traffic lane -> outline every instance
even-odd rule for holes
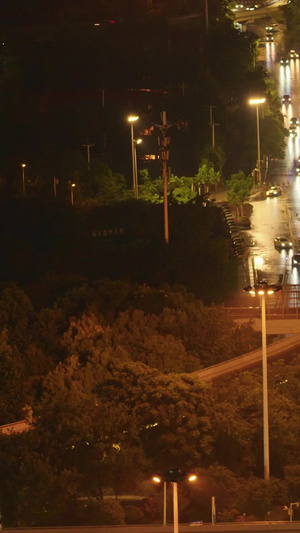
[[[294,244],[293,253],[299,253],[300,249],[300,177],[294,177],[291,185],[288,191],[287,200],[287,205],[289,217],[289,223],[291,230],[293,240]],[[300,269],[297,267],[293,267],[292,262],[289,266],[289,276],[288,280],[290,284],[295,285],[300,284]]]
[[[251,249],[251,255],[253,259],[254,267],[259,274],[260,279],[267,279],[269,283],[278,283],[279,278],[285,274],[288,263],[291,263],[292,250],[276,250],[274,244],[274,238],[279,235],[286,236],[290,236],[290,232],[289,221],[286,210],[286,202],[285,193],[281,197],[264,199],[260,200],[256,199],[251,202],[253,206],[253,212],[251,218],[251,229],[249,232],[255,244]]]

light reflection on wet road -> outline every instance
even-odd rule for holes
[[[300,127],[296,138],[287,137],[285,160],[270,160],[266,179],[268,185],[275,184],[281,185],[283,189],[283,196],[276,198],[250,198],[253,206],[253,213],[251,219],[252,228],[248,233],[256,244],[251,250],[251,263],[261,261],[258,274],[260,280],[267,279],[269,283],[277,283],[280,275],[287,275],[286,281],[293,284],[300,283],[300,272],[291,266],[291,256],[296,251],[300,251],[300,177],[295,177],[295,167],[297,159],[300,154]],[[296,117],[300,119],[300,59],[290,60],[289,66],[282,66],[278,61],[275,43],[266,43],[266,67],[275,81],[279,96],[286,94],[291,95],[291,103],[282,105],[285,126],[288,130],[291,117]],[[289,237],[293,242],[293,251],[277,251],[274,246],[274,238],[279,235]]]

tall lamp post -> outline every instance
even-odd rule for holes
[[[138,198],[138,174],[137,155],[137,145],[141,144],[142,143],[142,139],[140,138],[136,138],[138,139],[134,139],[134,156],[135,162],[134,166],[135,174],[135,188],[134,193],[136,198]]]
[[[134,127],[133,129],[134,122],[136,122],[139,118],[138,116],[134,116],[132,115],[128,117],[128,122],[130,123],[131,131],[131,142],[132,160],[132,164],[133,184],[133,189],[135,197],[137,198],[137,184],[136,180],[137,180],[136,159],[136,146],[134,136]]]
[[[165,488],[167,482],[171,482],[173,487],[173,529],[174,533],[178,533],[179,528],[178,511],[178,481],[186,479],[191,482],[196,480],[197,476],[194,474],[186,474],[180,469],[175,468],[168,471],[168,472],[162,475],[160,474],[153,476],[152,480],[157,483],[164,482],[164,524],[165,526],[166,508],[166,495]]]
[[[76,186],[76,184],[75,183],[71,183],[70,185],[71,197],[71,204],[73,207],[74,203],[74,195],[73,191]]]
[[[267,366],[267,349],[266,318],[266,295],[271,295],[281,290],[282,290],[282,285],[270,284],[264,281],[251,286],[244,287],[244,290],[253,296],[259,295],[261,298],[261,311],[262,333],[262,364],[263,386],[263,437],[264,459],[264,479],[269,482],[270,474],[269,444],[269,428],[268,405],[268,389]]]
[[[249,100],[249,104],[252,105],[256,106],[256,111],[257,131],[257,166],[258,178],[258,182],[261,183],[261,170],[260,163],[261,159],[260,150],[260,135],[259,114],[259,106],[265,103],[266,99],[264,98],[254,98]]]
[[[25,170],[26,164],[24,163],[21,165],[22,169],[22,184],[23,198],[25,195]]]

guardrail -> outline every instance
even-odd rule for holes
[[[300,307],[278,307],[276,308],[266,308],[266,316],[267,320],[282,319],[300,319]],[[261,318],[261,311],[260,307],[231,307],[227,307],[223,309],[230,314],[233,319],[252,318]]]

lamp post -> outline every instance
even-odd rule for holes
[[[173,529],[174,533],[178,533],[179,528],[178,511],[178,481],[186,479],[191,482],[195,481],[198,477],[194,474],[186,474],[180,469],[175,468],[168,471],[168,472],[162,475],[161,474],[153,476],[152,480],[157,483],[164,482],[164,525],[166,525],[165,521],[166,519],[166,491],[165,487],[167,482],[171,482],[173,487]]]
[[[294,521],[293,520],[293,507],[299,507],[299,502],[291,502],[289,506],[290,507],[284,506],[283,510],[287,510],[288,512],[290,522]]]
[[[137,197],[137,185],[136,181],[137,177],[136,164],[136,147],[134,137],[134,132],[133,125],[139,118],[138,116],[134,116],[132,115],[128,117],[128,122],[130,123],[131,131],[131,142],[132,160],[132,164],[133,184],[133,189],[135,197]]]
[[[135,162],[134,166],[135,174],[135,181],[134,179],[135,184],[135,188],[134,193],[136,198],[138,198],[138,174],[137,155],[137,145],[141,144],[142,143],[142,139],[140,138],[136,138],[138,139],[134,139],[134,156]]]
[[[278,291],[282,290],[282,285],[270,284],[264,281],[251,286],[244,287],[244,290],[253,296],[259,295],[261,298],[261,311],[262,333],[262,364],[263,386],[263,437],[264,459],[264,479],[269,482],[270,474],[269,444],[269,429],[268,406],[268,389],[267,366],[266,319],[266,295],[271,295]]]
[[[22,184],[23,198],[25,195],[25,170],[26,164],[24,163],[21,165],[22,169]]]
[[[251,105],[255,105],[256,107],[256,111],[257,131],[257,164],[258,178],[258,182],[261,183],[261,173],[260,162],[261,158],[260,153],[260,136],[259,115],[259,105],[262,105],[267,100],[264,98],[254,98],[249,100],[249,104]]]
[[[71,204],[73,207],[74,203],[74,197],[73,190],[76,186],[76,184],[75,183],[71,183],[70,185],[71,197]]]

